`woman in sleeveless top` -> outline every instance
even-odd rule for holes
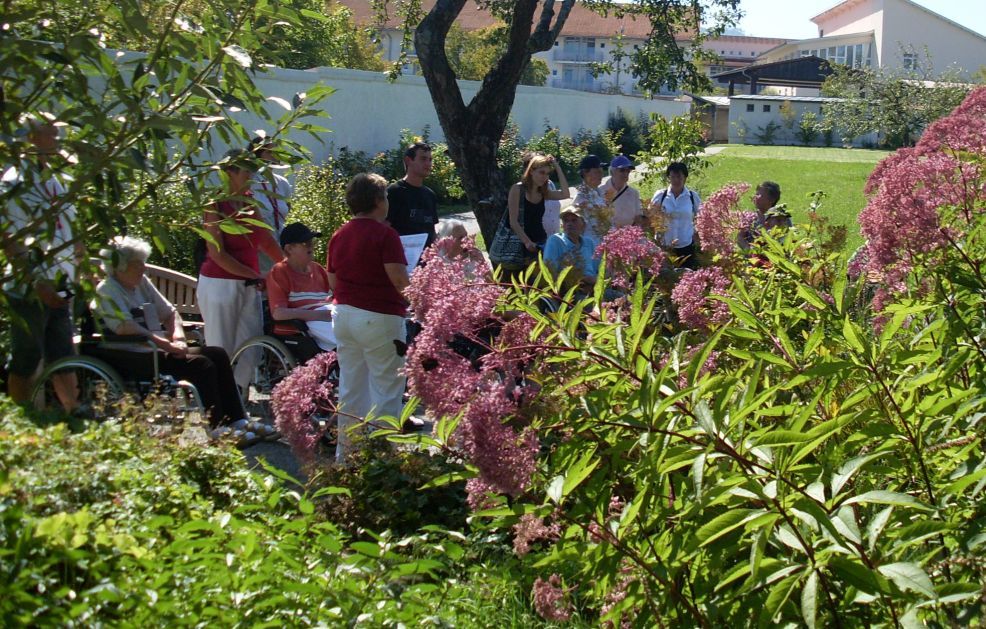
[[[284,255],[269,230],[243,219],[259,219],[259,214],[252,200],[250,189],[251,171],[242,160],[247,152],[240,150],[230,150],[225,156],[229,161],[223,168],[228,187],[229,198],[219,201],[204,212],[204,227],[218,244],[208,243],[207,257],[201,267],[197,290],[197,296],[205,327],[206,345],[222,347],[231,357],[241,344],[249,338],[263,333],[261,290],[263,277],[259,269],[259,250],[278,262]],[[235,375],[237,384],[241,387],[247,386],[253,367],[252,357],[246,357],[238,363]],[[249,232],[240,234],[231,234],[221,230],[219,223],[230,218]]]
[[[514,184],[508,193],[508,215],[510,227],[522,242],[533,259],[548,238],[542,222],[545,209],[545,200],[560,200],[569,198],[568,182],[558,163],[552,156],[542,155],[534,155],[528,164],[521,181]],[[552,169],[557,173],[560,190],[549,190],[548,182]]]

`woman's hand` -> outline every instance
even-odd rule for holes
[[[530,240],[527,240],[524,244],[524,245],[528,252],[534,253],[537,249],[537,244]]]

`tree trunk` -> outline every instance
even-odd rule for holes
[[[468,201],[473,208],[485,242],[490,243],[506,206],[507,183],[497,164],[497,150],[512,108],[518,83],[533,53],[550,49],[576,0],[563,0],[555,20],[554,0],[540,0],[541,14],[536,27],[532,29],[539,0],[517,0],[513,9],[506,52],[483,82],[479,91],[467,106],[464,102],[445,51],[445,42],[449,29],[465,4],[465,0],[438,0],[415,30],[415,43],[422,70],[449,148],[449,154],[458,169]]]

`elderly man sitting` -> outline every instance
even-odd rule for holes
[[[580,291],[591,292],[599,271],[599,261],[594,257],[597,244],[593,238],[585,234],[586,224],[582,208],[573,205],[561,210],[562,233],[551,235],[546,243],[543,256],[549,267],[557,274],[568,268],[572,268],[568,278],[579,281]]]
[[[97,285],[97,299],[92,303],[93,310],[106,331],[119,335],[142,337],[144,341],[128,340],[107,342],[90,352],[138,379],[149,379],[155,376],[153,351],[158,351],[158,366],[160,374],[191,382],[196,387],[209,414],[215,437],[228,433],[242,445],[277,434],[272,426],[252,421],[246,415],[234,378],[229,358],[224,349],[212,346],[191,348],[186,343],[181,319],[173,305],[168,302],[144,275],[147,259],[152,251],[149,243],[130,237],[117,237],[112,242],[109,249],[102,251],[108,277]]]

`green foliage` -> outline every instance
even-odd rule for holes
[[[461,466],[447,461],[444,457],[415,450],[391,448],[384,440],[370,440],[356,453],[349,467],[327,466],[317,482],[345,488],[347,492],[328,496],[322,506],[328,519],[355,536],[362,530],[376,531],[387,530],[398,536],[411,535],[426,526],[438,526],[451,530],[465,530],[468,511],[465,500],[464,480],[435,487],[423,488],[432,480],[461,471]]]
[[[764,126],[760,126],[755,133],[758,143],[766,145],[773,145],[775,142],[775,136],[782,126],[774,121],[770,121]]]
[[[818,116],[813,112],[809,111],[805,111],[800,118],[796,132],[798,139],[802,145],[808,146],[815,142],[819,134],[819,125]]]
[[[300,494],[281,485],[283,473],[271,468],[266,476],[248,471],[238,450],[207,446],[193,432],[175,434],[149,424],[141,417],[155,415],[154,409],[135,409],[121,421],[108,421],[74,434],[64,423],[40,429],[0,397],[0,571],[0,612],[7,626],[211,624],[236,625],[251,621],[289,625],[419,624],[422,619],[459,626],[543,626],[527,603],[530,584],[493,534],[470,538],[429,524],[408,537],[362,531],[358,542],[320,516],[323,502],[345,494],[346,489],[327,487]],[[392,478],[391,485],[408,494],[424,479],[415,477],[407,486]]]
[[[927,125],[950,112],[968,94],[969,88],[956,73],[949,71],[937,76],[932,74],[930,60],[926,56],[910,70],[873,69],[869,68],[853,69],[835,64],[833,73],[822,86],[822,95],[841,99],[823,104],[824,117],[830,130],[840,133],[843,143],[850,143],[854,138],[870,133],[879,133],[881,145],[892,149],[913,144]]]
[[[705,165],[705,161],[700,155],[704,146],[704,136],[706,128],[699,119],[686,115],[666,119],[656,114],[651,114],[651,125],[647,139],[647,148],[636,156],[639,162],[652,164],[660,169],[667,163],[677,161],[686,163],[691,171],[697,172]]]
[[[465,195],[460,178],[454,164],[448,154],[446,143],[429,141],[430,128],[427,124],[420,135],[414,134],[408,129],[402,129],[399,144],[392,149],[377,155],[373,158],[369,168],[391,181],[395,181],[404,177],[406,171],[403,160],[405,150],[412,144],[419,141],[428,142],[432,147],[433,166],[432,172],[424,183],[435,192],[440,202],[459,200]]]
[[[227,0],[193,16],[182,12],[176,3],[164,21],[153,21],[142,12],[146,3],[125,0],[104,5],[98,4],[72,16],[70,32],[59,22],[60,3],[42,3],[27,10],[20,5],[5,18],[9,25],[0,50],[0,63],[11,71],[4,72],[2,90],[6,105],[0,121],[0,162],[18,164],[31,153],[21,113],[66,124],[61,153],[49,160],[49,168],[72,176],[61,202],[73,204],[77,210],[76,237],[87,250],[84,260],[94,257],[102,245],[132,222],[159,247],[184,245],[186,237],[172,238],[174,232],[200,230],[201,210],[221,194],[217,184],[215,160],[207,158],[229,145],[245,145],[255,133],[238,122],[239,111],[255,114],[277,140],[287,160],[296,161],[302,147],[280,137],[288,127],[315,134],[324,130],[311,122],[312,106],[332,90],[318,86],[268,111],[268,102],[253,83],[257,68],[254,55],[279,28],[300,22],[299,14],[283,6],[256,1]],[[116,41],[147,40],[147,53],[119,55],[105,47],[104,38]],[[26,170],[24,186],[13,188],[9,203],[24,204],[38,174]],[[35,256],[16,256],[10,260],[14,277],[23,278],[32,274]],[[27,242],[40,231],[55,229],[54,224],[30,225],[11,236],[16,242]]]
[[[297,169],[293,193],[291,201],[292,205],[290,220],[304,223],[314,230],[323,233],[324,237],[315,241],[314,259],[323,263],[326,259],[328,238],[348,220],[351,214],[345,200],[345,190],[354,173],[342,167],[346,162],[344,158],[330,156],[320,166],[310,165],[301,166]],[[355,172],[365,172],[363,169]]]
[[[445,46],[451,66],[456,77],[463,80],[482,81],[493,69],[497,62],[504,54],[509,33],[506,26],[496,25],[473,31],[467,31],[453,24],[446,39]],[[519,82],[520,85],[544,86],[550,72],[547,64],[541,59],[532,57],[524,70]]]
[[[272,30],[262,53],[262,60],[284,67],[304,69],[320,66],[338,67],[374,71],[382,71],[386,65],[376,46],[365,29],[357,28],[352,19],[352,13],[347,7],[318,0],[290,0],[285,4],[303,18],[303,22],[279,24]]]
[[[558,159],[570,183],[574,184],[579,181],[578,164],[587,154],[596,154],[604,161],[608,161],[615,155],[620,153],[617,132],[610,130],[596,132],[580,129],[574,137],[564,136],[557,127],[551,127],[546,119],[543,135],[531,137],[525,144],[514,129],[508,129],[501,141],[498,153],[498,165],[507,173],[510,181],[518,181],[521,175],[520,168],[520,156],[523,151],[535,152],[554,156]]]
[[[621,152],[626,155],[631,156],[641,153],[647,141],[646,137],[649,125],[649,120],[642,112],[636,117],[631,116],[621,108],[608,116],[607,129],[612,133],[615,140],[619,142]]]
[[[986,329],[982,285],[958,254],[918,278],[942,289],[919,293],[887,312],[887,325],[876,331],[855,304],[860,286],[847,282],[844,258],[815,238],[810,225],[781,242],[769,239],[757,253],[762,264],[736,268],[727,298],[731,322],[706,335],[690,331],[669,339],[644,283],[617,312],[594,302],[600,317],[585,317],[580,307],[544,314],[535,305],[542,292],[531,288],[513,296],[503,307],[524,311],[535,320],[541,342],[553,351],[535,375],[549,399],[534,424],[542,435],[565,434],[563,439],[546,438],[534,489],[521,500],[503,501],[478,515],[502,527],[513,525],[523,512],[560,524],[560,539],[530,560],[539,574],[560,573],[583,605],[594,608],[619,600],[604,620],[624,619],[638,626],[671,625],[734,626],[787,624],[867,626],[877,623],[977,624],[986,613],[983,603],[986,460],[982,432],[986,395],[982,373],[986,361],[975,340]],[[982,226],[966,244],[984,243]]]

